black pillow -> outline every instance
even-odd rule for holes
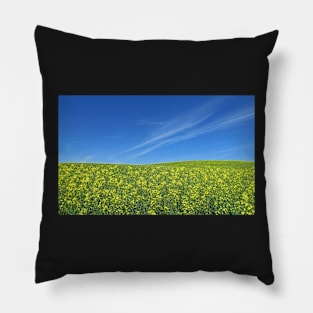
[[[37,25],[35,32],[35,38],[43,84],[43,105],[44,135],[46,158],[39,249],[36,261],[36,284],[69,274],[114,271],[226,271],[257,276],[259,280],[268,285],[274,282],[266,210],[263,148],[264,144],[265,120],[264,113],[269,64],[267,58],[276,43],[278,30],[252,38],[241,38],[205,41],[169,40],[147,40],[137,41],[87,38]]]

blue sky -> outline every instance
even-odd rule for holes
[[[59,162],[121,163],[140,164],[190,160],[239,160],[254,161],[254,96],[110,96],[69,96],[59,96]]]

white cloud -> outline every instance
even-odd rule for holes
[[[227,129],[250,119],[254,118],[254,106],[244,106],[239,111],[229,110],[223,112],[221,109],[227,100],[228,97],[217,97],[198,108],[183,115],[181,115],[164,122],[160,122],[159,127],[144,141],[121,152],[120,154],[135,151],[134,155],[129,156],[132,159],[144,155],[154,150],[186,140],[194,138],[210,132]]]
[[[87,155],[79,162],[81,163],[85,163],[93,159],[94,157],[94,156],[90,154],[91,155]]]

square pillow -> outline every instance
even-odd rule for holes
[[[173,40],[143,40],[139,41],[104,39],[93,39],[40,26],[35,28],[35,39],[43,85],[43,115],[45,151],[46,155],[39,249],[36,261],[36,283],[56,279],[68,274],[115,271],[142,271],[157,272],[190,271],[225,271],[256,276],[259,280],[268,285],[274,282],[266,210],[264,164],[265,106],[269,64],[267,57],[272,51],[278,35],[277,30],[252,38],[241,38],[205,41]]]

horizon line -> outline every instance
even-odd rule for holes
[[[177,163],[196,162],[238,162],[255,163],[255,161],[243,160],[223,160],[209,159],[207,160],[191,160],[173,161],[169,161],[153,163],[115,163],[95,162],[69,162],[65,161],[59,162],[58,160],[58,164],[97,164],[102,165],[100,164],[111,165],[156,165],[168,163]]]

